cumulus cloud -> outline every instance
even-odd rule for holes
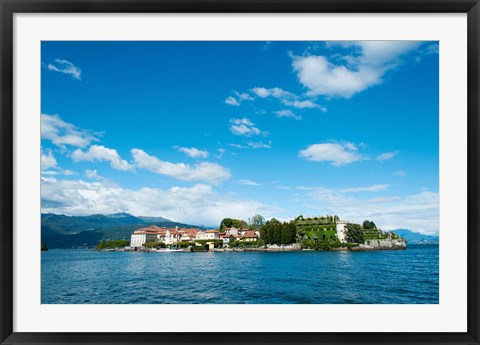
[[[63,59],[55,59],[53,63],[49,63],[46,67],[51,71],[67,74],[71,76],[75,79],[77,80],[81,80],[81,69],[74,65],[73,63]]]
[[[377,156],[375,159],[381,161],[389,160],[395,157],[398,153],[398,151],[393,151],[395,152],[389,152],[383,153]]]
[[[396,68],[401,62],[401,57],[419,47],[422,42],[410,41],[359,41],[353,42],[330,43],[330,47],[336,45],[351,49],[350,53],[342,57],[342,61],[331,61],[328,57],[319,55],[293,56],[292,66],[301,84],[309,90],[307,95],[316,96],[339,97],[350,98],[356,94],[383,82],[383,78],[387,72]]]
[[[294,114],[291,110],[287,109],[283,110],[277,111],[275,113],[277,117],[287,117],[292,118],[296,120],[301,120],[302,118],[301,116]]]
[[[362,187],[348,188],[340,189],[339,192],[344,193],[366,192],[376,192],[383,191],[389,188],[391,186],[387,184],[376,184],[378,185],[373,185],[366,187]]]
[[[89,162],[98,161],[106,161],[110,162],[111,167],[118,170],[129,170],[133,169],[133,165],[122,159],[116,150],[97,145],[91,145],[88,150],[84,152],[80,148],[74,151],[71,156],[74,161],[91,161]]]
[[[173,163],[161,160],[156,157],[149,155],[142,150],[134,148],[131,152],[136,165],[137,166],[155,173],[171,177],[179,180],[188,181],[202,181],[214,184],[218,184],[230,178],[231,175],[229,170],[217,164],[208,162],[202,162],[193,166],[185,163]]]
[[[276,99],[284,105],[289,106],[300,109],[304,109],[305,108],[309,109],[318,108],[323,112],[327,112],[327,108],[316,103],[310,99],[301,99],[301,97],[291,92],[282,89],[278,87],[270,88],[259,87],[255,87],[250,90],[253,94],[260,98],[268,98],[270,97]]]
[[[229,105],[236,106],[240,106],[241,103],[245,101],[251,101],[255,99],[249,94],[247,93],[240,93],[236,91],[233,91],[236,97],[230,96],[225,99],[225,103]]]
[[[90,170],[92,169],[88,169],[84,171],[86,177],[90,179],[99,180],[103,179],[103,177],[102,177],[98,174],[96,169]]]
[[[234,106],[239,106],[240,104],[234,97],[230,96],[226,98],[225,101],[226,104]]]
[[[188,156],[192,158],[206,158],[209,156],[209,152],[197,149],[198,148],[192,147],[191,148],[181,147],[175,146],[175,148],[179,151],[184,153]]]
[[[293,93],[289,92],[277,87],[272,88],[268,89],[263,87],[255,87],[251,89],[252,92],[259,97],[264,98],[270,97],[282,99],[294,99],[298,97]]]
[[[43,170],[51,168],[56,166],[57,164],[57,162],[51,150],[46,150],[46,154],[42,148],[41,153],[41,170]]]
[[[233,134],[237,135],[250,137],[251,136],[255,136],[259,135],[268,136],[268,132],[264,131],[262,131],[256,127],[255,126],[248,118],[237,119],[233,118],[235,119],[230,119],[230,130]]]
[[[246,93],[240,93],[236,91],[234,91],[234,93],[237,97],[239,101],[253,101],[254,99],[250,94]]]
[[[356,152],[358,151],[353,148],[350,143],[345,144],[339,143],[324,143],[320,144],[314,144],[307,147],[306,149],[299,151],[299,157],[303,158],[307,160],[321,162],[331,162],[331,164],[335,166],[339,166],[355,162],[363,159],[363,156]]]
[[[94,133],[90,131],[81,129],[70,123],[63,121],[59,115],[55,115],[41,114],[41,138],[49,140],[54,144],[63,148],[67,145],[77,147],[83,147],[87,146],[94,141],[98,141],[98,139]]]
[[[97,213],[108,214],[120,212],[126,212],[137,215],[154,216],[162,216],[180,222],[195,224],[218,225],[224,217],[229,217],[245,219],[256,213],[269,217],[273,216],[283,210],[274,205],[267,205],[254,200],[243,199],[232,195],[223,195],[214,191],[210,185],[198,184],[188,188],[182,187],[173,187],[169,189],[150,188],[128,189],[98,181],[89,182],[81,180],[66,180],[44,179],[42,183],[42,212],[50,212],[71,215],[88,215]]]
[[[364,198],[357,198],[339,190],[318,187],[307,191],[306,197],[310,197],[312,202],[308,203],[308,207],[315,209],[340,215],[343,218],[350,221],[359,223],[367,219],[374,220],[377,225],[385,230],[404,228],[419,232],[431,234],[438,233],[439,225],[439,194],[435,192],[424,191],[417,194],[412,195]],[[379,191],[374,189],[383,189],[382,188],[371,188],[370,192]],[[346,188],[345,190],[352,192],[352,188]]]

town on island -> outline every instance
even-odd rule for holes
[[[289,222],[281,222],[274,218],[266,221],[262,216],[258,214],[249,219],[248,223],[243,220],[228,218],[224,218],[217,229],[205,230],[196,228],[160,227],[154,225],[134,230],[129,240],[103,240],[94,248],[99,251],[132,251],[155,252],[222,252],[269,251],[275,252],[327,250],[351,250],[355,251],[407,249],[406,240],[394,233],[381,230],[372,221],[366,220],[361,224],[357,224],[342,220],[338,216],[334,215],[306,218],[301,215]]]

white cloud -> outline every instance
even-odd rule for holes
[[[63,148],[67,145],[78,147],[83,147],[87,146],[94,141],[98,141],[98,138],[91,131],[80,129],[74,125],[66,122],[61,119],[59,115],[55,115],[41,114],[41,138],[50,140],[55,145]]]
[[[346,195],[338,190],[323,188],[315,188],[311,191],[307,192],[307,196],[312,197],[312,202],[308,204],[308,207],[326,212],[337,214],[342,218],[350,221],[360,223],[367,219],[375,222],[375,224],[385,230],[389,230],[401,228],[405,228],[424,233],[438,233],[439,225],[439,193],[424,191],[418,194],[402,196],[377,197],[362,199]]]
[[[42,170],[41,173],[43,175],[51,176],[62,175],[68,176],[77,175],[77,173],[71,170],[65,169],[67,170]]]
[[[283,105],[291,106],[300,109],[308,108],[307,109],[317,108],[321,110],[322,112],[326,112],[327,108],[323,106],[321,106],[309,100],[301,100],[303,101],[297,100],[292,101],[286,100],[282,100]]]
[[[271,88],[269,89],[261,87],[256,87],[250,90],[259,97],[264,98],[271,97],[281,99],[294,99],[298,97],[294,94],[277,87]]]
[[[226,98],[225,101],[226,104],[234,106],[239,106],[240,104],[234,97],[230,96]]]
[[[232,147],[243,149],[251,148],[254,149],[264,148],[268,148],[268,149],[272,147],[272,141],[267,141],[269,142],[265,143],[261,141],[257,142],[249,141],[245,145],[230,143],[226,145],[228,145]]]
[[[288,109],[284,110],[276,111],[275,113],[277,117],[287,117],[292,118],[296,120],[301,120],[302,118],[301,116],[294,114],[291,110]]]
[[[56,59],[55,58],[54,63],[51,63],[46,66],[49,70],[66,74],[71,75],[74,79],[79,80],[81,80],[81,69],[76,66],[72,63],[66,60],[60,59]]]
[[[234,91],[234,93],[236,96],[236,98],[232,96],[230,96],[225,99],[225,103],[229,105],[236,106],[240,106],[241,103],[245,101],[253,101],[254,99],[250,94],[246,93],[240,93],[236,91]]]
[[[292,56],[292,66],[301,84],[309,89],[308,94],[312,96],[321,95],[331,97],[340,97],[349,98],[360,92],[383,82],[384,75],[389,71],[394,69],[400,64],[402,56],[414,50],[420,46],[422,42],[406,41],[360,41],[356,42],[340,43],[338,45],[354,49],[351,55],[345,55],[342,62],[334,63],[325,56],[310,55],[306,56]],[[329,46],[335,46],[334,42]]]
[[[399,177],[406,176],[406,172],[402,170],[398,170],[392,173],[392,175],[396,176],[401,176]]]
[[[262,148],[268,148],[268,149],[272,147],[272,141],[268,141],[268,143],[261,142],[256,142],[248,141],[247,143],[248,147],[255,149]]]
[[[68,176],[77,175],[77,173],[71,170],[67,169],[63,170],[62,169],[61,174],[64,175]]]
[[[239,101],[253,101],[254,99],[250,94],[246,93],[240,93],[236,91],[234,91],[234,92],[237,97]]]
[[[240,119],[231,119],[230,122],[230,129],[233,134],[243,136],[249,136],[247,137],[259,135],[268,136],[268,132],[264,131],[262,131],[254,126],[254,122],[253,124],[248,118],[244,118]]]
[[[391,186],[387,184],[376,184],[378,185],[374,185],[366,187],[362,187],[348,188],[340,189],[339,192],[344,193],[366,192],[376,192],[383,191],[389,188]]]
[[[42,212],[48,212],[71,215],[88,215],[97,213],[108,214],[119,212],[127,212],[135,215],[156,216],[162,216],[180,222],[192,224],[218,225],[223,218],[228,217],[246,219],[254,214],[261,214],[268,218],[282,211],[277,206],[264,204],[254,200],[242,199],[232,195],[223,195],[214,191],[210,185],[198,184],[189,188],[173,187],[169,189],[149,188],[143,188],[135,190],[123,188],[98,181],[90,182],[79,180],[62,180],[42,179]]]
[[[82,150],[78,149],[73,152],[71,156],[74,161],[91,161],[89,162],[98,161],[106,161],[110,162],[111,167],[118,170],[130,170],[134,167],[126,161],[122,159],[115,149],[105,148],[107,147],[96,145],[91,145],[87,151],[83,152]]]
[[[92,170],[88,169],[84,171],[86,177],[90,179],[99,180],[103,179],[104,178],[99,175],[98,174],[96,169]]]
[[[209,156],[209,152],[200,150],[196,148],[192,147],[190,148],[174,146],[179,151],[184,153],[188,156],[192,158],[206,158]]]
[[[394,152],[389,152],[383,153],[377,156],[375,159],[381,161],[389,160],[393,158],[397,155],[399,151],[392,151]]]
[[[250,186],[260,186],[260,184],[254,181],[247,179],[241,179],[236,182],[239,184]]]
[[[51,168],[56,166],[57,164],[57,162],[51,150],[46,150],[47,153],[46,154],[42,148],[41,153],[41,169],[43,170]]]
[[[241,93],[234,91],[236,97],[230,96],[225,99],[225,103],[234,106],[239,106],[242,102],[247,101],[254,101],[255,99],[252,95],[256,96],[256,97],[265,99],[270,97],[275,99],[284,105],[300,109],[312,109],[317,108],[324,112],[328,111],[326,107],[316,104],[313,99],[302,99],[297,95],[291,92],[282,89],[278,87],[269,88],[259,87],[255,87],[250,90],[251,94],[249,93]],[[262,110],[258,111],[262,113]]]
[[[229,170],[217,164],[208,162],[202,162],[193,166],[183,163],[174,163],[163,161],[154,156],[150,156],[142,150],[135,148],[131,150],[132,155],[137,166],[156,173],[185,181],[204,181],[213,184],[218,184],[230,178],[231,175]]]
[[[276,186],[277,189],[284,190],[292,190],[292,189],[291,187],[279,185],[280,186]]]
[[[339,166],[355,162],[363,159],[363,156],[357,153],[356,150],[352,150],[351,145],[342,144],[338,143],[324,143],[320,144],[314,144],[310,146],[303,150],[299,151],[299,157],[303,158],[307,160],[322,162],[331,162],[331,164],[335,166]]]
[[[344,144],[349,150],[358,151],[358,149],[355,144],[354,144],[350,142],[345,142]]]
[[[248,146],[239,144],[231,143],[227,144],[227,145],[232,147],[244,149],[242,148],[248,148]]]
[[[222,148],[219,148],[217,149],[218,153],[219,154],[213,155],[218,158],[222,158],[224,154],[226,151],[226,150]]]
[[[59,171],[53,170],[42,170],[41,173],[43,175],[52,176],[59,175],[60,173]]]

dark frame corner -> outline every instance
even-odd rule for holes
[[[480,130],[479,117],[480,81],[479,58],[480,6],[478,0],[402,0],[398,1],[378,0],[277,0],[140,0],[81,0],[77,1],[59,0],[0,0],[1,35],[0,46],[0,79],[1,105],[0,128],[0,280],[0,344],[180,344],[184,344],[205,343],[265,344],[270,343],[297,344],[301,343],[320,344],[337,344],[344,343],[361,344],[384,343],[409,344],[480,344],[479,333],[480,320],[479,315],[480,248],[479,235],[480,226],[479,197],[480,186],[479,155],[479,140]],[[66,13],[123,12],[127,13],[156,12],[195,12],[199,13],[256,12],[266,13],[270,12],[379,13],[446,13],[450,12],[467,13],[468,17],[468,206],[468,331],[464,333],[235,333],[228,337],[214,336],[203,338],[197,333],[184,334],[180,337],[175,333],[140,333],[13,333],[13,178],[13,21],[13,14],[26,13]]]

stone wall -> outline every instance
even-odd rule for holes
[[[357,247],[352,248],[352,250],[389,250],[402,249],[406,249],[406,243],[404,240],[394,239],[390,240],[386,239],[381,239],[379,240],[371,240],[367,241],[363,244],[359,244],[359,246]]]

